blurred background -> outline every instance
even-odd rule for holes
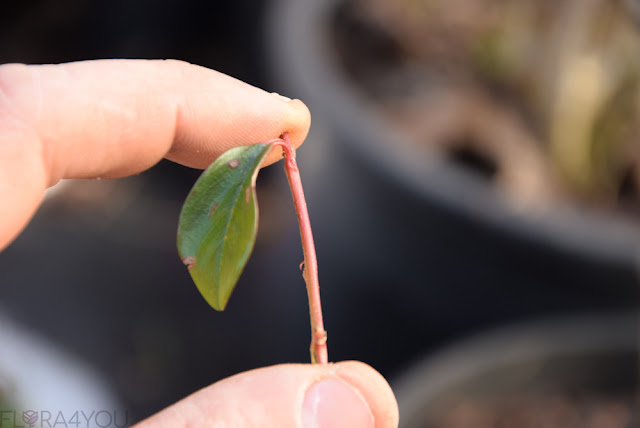
[[[312,111],[313,129],[298,155],[317,246],[330,360],[357,359],[369,363],[391,380],[401,403],[415,402],[416,387],[405,388],[415,365],[452,343],[485,330],[548,317],[553,320],[580,315],[565,338],[545,341],[560,326],[552,321],[536,331],[535,343],[551,346],[593,331],[595,313],[629,314],[593,337],[620,336],[598,353],[625,343],[624,364],[614,357],[583,365],[591,372],[603,370],[600,363],[626,369],[607,385],[626,390],[636,389],[638,276],[640,162],[640,64],[639,5],[633,0],[576,0],[528,2],[523,0],[421,1],[348,0],[198,1],[35,1],[7,3],[0,18],[0,62],[51,63],[103,58],[177,58],[215,69],[262,88],[305,101]],[[130,424],[217,380],[245,370],[280,362],[308,362],[309,327],[305,288],[298,267],[303,255],[285,176],[278,165],[262,170],[258,183],[260,226],[256,249],[224,314],[213,311],[201,297],[175,251],[175,234],[181,204],[200,172],[164,161],[147,172],[127,179],[64,182],[54,187],[26,231],[0,255],[0,314],[6,319],[0,373],[0,388],[6,408],[28,409],[37,405],[30,392],[53,382],[71,410],[79,387],[69,381],[82,368],[87,396],[127,411]],[[54,361],[49,370],[62,376],[28,378],[24,373]],[[488,359],[515,350],[508,340],[491,344]],[[528,367],[529,380],[548,372]],[[571,352],[597,348],[580,342]],[[18,361],[35,352],[41,361]]]

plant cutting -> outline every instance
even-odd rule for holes
[[[328,363],[326,335],[323,324],[318,277],[317,261],[309,217],[294,149],[286,133],[279,138],[267,142],[233,148],[224,153],[206,169],[194,185],[186,199],[180,215],[177,240],[178,251],[192,278],[205,300],[217,311],[224,310],[254,247],[258,223],[258,210],[255,187],[257,175],[263,161],[271,150],[279,148],[283,151],[285,170],[291,191],[299,225],[304,258],[300,265],[307,288],[309,303],[311,327],[311,345],[310,350],[312,363]]]

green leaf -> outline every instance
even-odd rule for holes
[[[255,183],[260,164],[272,147],[271,143],[263,143],[233,148],[227,151],[205,170],[188,195],[182,209],[179,221],[177,241],[178,251],[199,290],[207,302],[217,310],[223,310],[248,260],[253,248],[257,231],[258,209],[255,193]]]

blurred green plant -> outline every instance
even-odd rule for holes
[[[574,0],[550,4],[520,1],[503,2],[501,19],[494,20],[480,36],[472,51],[475,66],[481,76],[491,81],[502,85],[520,95],[541,122],[545,138],[548,142],[548,156],[570,188],[582,195],[606,195],[616,191],[616,183],[623,179],[624,164],[640,118],[638,83],[640,78],[640,38],[634,21],[620,1],[590,0]],[[549,19],[554,9],[557,15]]]
[[[506,101],[505,105],[522,113],[533,137],[538,141],[556,186],[579,199],[615,202],[623,186],[630,185],[640,192],[640,150],[637,138],[640,133],[640,39],[637,18],[630,1],[616,0],[445,0],[351,0],[361,17],[376,25],[393,43],[401,54],[403,67],[440,70],[446,85],[475,85],[489,90],[495,99]]]

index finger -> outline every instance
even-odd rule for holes
[[[307,108],[300,101],[287,101],[218,72],[179,61],[101,60],[55,65],[29,66],[14,63],[0,66],[0,198],[3,202],[2,223],[0,227],[0,250],[12,239],[30,218],[41,200],[45,189],[62,178],[117,177],[139,172],[153,165],[164,157],[191,167],[203,168],[228,148],[277,138],[284,132],[288,132],[294,145],[300,145],[308,132],[310,118]],[[273,152],[268,162],[274,162],[279,155]]]

